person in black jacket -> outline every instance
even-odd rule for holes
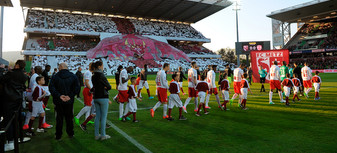
[[[60,64],[59,65],[59,72],[53,76],[50,82],[49,87],[51,94],[53,97],[53,103],[55,104],[56,120],[56,140],[60,140],[62,135],[63,121],[64,118],[66,122],[66,132],[71,139],[74,135],[73,124],[73,106],[75,95],[79,92],[80,88],[79,82],[76,76],[68,70],[68,67],[66,63],[62,63]]]
[[[187,79],[184,74],[182,70],[182,67],[179,67],[178,69],[179,71],[178,72],[180,77],[179,78],[179,83],[180,89],[182,92],[184,96],[185,94],[183,90],[183,79],[187,80]]]
[[[15,66],[13,70],[9,71],[4,75],[0,78],[0,82],[3,86],[4,95],[1,97],[1,101],[4,113],[3,115],[4,119],[1,123],[1,128],[4,128],[9,122],[13,116],[15,111],[18,111],[20,115],[21,113],[21,108],[23,100],[23,93],[26,88],[25,84],[28,78],[25,74],[23,68],[24,70],[26,63],[22,60],[18,60],[15,64]],[[6,137],[9,142],[9,143],[5,145],[5,149],[8,150],[12,150],[14,149],[13,134],[14,133],[13,126],[13,121],[6,133],[7,137]],[[19,123],[19,127],[17,128],[21,129],[22,125],[22,121],[21,114],[18,121]]]
[[[50,72],[51,66],[50,65],[46,65],[44,70],[41,75],[44,77],[45,82],[44,86],[48,86],[49,84],[50,77],[49,77],[48,73]]]
[[[106,127],[106,122],[108,110],[109,103],[111,103],[109,100],[109,92],[107,91],[111,90],[111,86],[107,79],[104,75],[103,70],[103,65],[102,61],[98,61],[94,63],[94,65],[95,69],[92,78],[92,82],[93,86],[92,89],[94,94],[93,95],[94,103],[96,111],[95,126],[95,139],[98,140],[103,140],[111,138],[108,134],[107,136],[105,131]],[[98,127],[102,126],[101,127],[101,128]]]
[[[77,74],[75,74],[78,79],[80,86],[80,87],[84,86],[83,79],[83,75],[81,71],[83,70],[81,69],[83,68],[79,67],[77,72],[75,73]],[[80,90],[77,94],[76,92],[77,98],[80,98]]]
[[[117,72],[115,74],[116,86],[116,90],[118,90],[118,86],[120,82],[119,77],[120,77],[120,73],[123,68],[123,66],[119,65],[117,69]],[[116,94],[116,96],[112,99],[117,102],[118,100],[117,101],[118,94]]]
[[[293,74],[297,74],[298,77],[301,82],[302,87],[301,85],[299,89],[300,91],[300,96],[303,96],[303,89],[304,89],[303,85],[303,81],[301,73],[301,67],[296,63],[294,63],[294,67]]]

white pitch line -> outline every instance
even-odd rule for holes
[[[119,133],[125,138],[133,144],[139,149],[145,153],[152,153],[151,151],[144,146],[142,145],[138,142],[123,131],[114,124],[109,120],[107,120],[107,124],[109,125]],[[80,103],[84,104],[85,103],[81,100],[77,98],[76,98]]]

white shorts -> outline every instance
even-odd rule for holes
[[[241,91],[241,95],[243,99],[247,99],[248,92],[248,88],[241,88],[240,91]]]
[[[205,102],[206,92],[200,91],[199,93],[198,91],[198,96],[200,100],[200,103],[204,103]]]
[[[183,82],[179,82],[180,89],[181,88],[183,87]]]
[[[144,85],[146,89],[149,89],[149,86],[147,81],[141,80],[140,81],[137,89],[139,90],[143,88]]]
[[[168,108],[172,109],[175,105],[177,107],[179,108],[183,107],[183,105],[179,95],[177,94],[170,94],[168,104]]]
[[[284,89],[284,93],[286,97],[289,97],[291,89],[290,87],[284,86],[283,89]]]
[[[299,93],[299,87],[294,86],[293,89],[294,93]]]
[[[136,112],[137,110],[137,106],[136,99],[128,99],[129,101],[127,105],[127,107],[128,107],[130,112]]]
[[[32,115],[30,116],[35,117],[37,117],[41,114],[45,112],[43,108],[43,102],[34,102],[33,100],[32,105]]]
[[[315,90],[315,92],[319,92],[320,84],[318,83],[313,83]]]
[[[229,99],[229,91],[223,90],[222,91],[222,96],[225,101],[228,101]]]

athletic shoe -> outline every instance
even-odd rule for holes
[[[273,102],[269,102],[269,104],[276,104]]]
[[[301,99],[298,99],[298,101],[301,101]]]
[[[248,110],[248,108],[246,107],[241,110]]]
[[[230,105],[232,105],[232,104],[234,100],[235,99],[230,99],[229,103],[230,101]]]
[[[90,121],[86,124],[94,124],[94,122],[92,121]]]
[[[184,107],[183,105],[183,110],[186,114],[187,112],[185,105]]]
[[[185,95],[185,93],[181,93],[184,95]]]
[[[193,110],[196,112],[199,110],[197,109]]]
[[[74,117],[74,121],[76,125],[80,126],[79,119],[76,117]]]
[[[155,98],[151,96],[150,95],[149,100],[153,99]]]
[[[209,114],[208,110],[207,112],[204,112],[205,115]]]
[[[29,127],[28,123],[27,125],[26,123],[23,127],[23,130],[27,130]]]
[[[187,120],[187,117],[186,119],[183,115],[179,117],[179,120]]]
[[[25,133],[27,134],[25,135],[30,136],[35,136],[35,133],[33,131],[29,131]]]
[[[37,128],[36,132],[40,133],[44,133],[46,131],[42,128]]]
[[[292,100],[293,103],[295,103],[295,100]]]
[[[241,107],[241,103],[238,102],[238,107]]]
[[[163,119],[171,118],[171,116],[170,118],[167,114],[166,116],[163,116]]]
[[[109,136],[111,135],[104,135],[106,136],[101,136],[101,140],[104,140],[112,138]]]
[[[122,121],[122,118],[117,119],[121,121]]]
[[[171,121],[175,120],[171,117],[165,119],[169,120],[167,121]]]
[[[28,137],[24,137],[22,141],[20,140],[22,139],[18,138],[18,142],[20,143],[24,143],[30,141],[32,139]]]
[[[133,122],[138,123],[140,121],[138,120],[133,120]]]
[[[207,109],[211,109],[211,107],[207,106],[204,107]]]
[[[88,130],[86,129],[86,125],[81,124],[80,127],[83,131],[84,131]]]
[[[49,108],[45,108],[46,112],[47,111],[51,110]]]
[[[106,125],[106,129],[111,128],[111,126],[107,124]]]
[[[280,103],[285,103],[286,101],[282,99],[281,101],[280,99]]]
[[[8,142],[10,143],[5,144],[4,150],[5,152],[14,150],[14,142],[12,141]]]
[[[42,128],[47,129],[49,129],[53,127],[53,125],[50,125],[46,123],[45,122],[42,126]]]
[[[126,117],[123,117],[122,120],[122,122],[126,122]]]
[[[230,110],[231,109],[227,108],[226,111]]]
[[[129,121],[132,119],[128,117],[127,118],[126,116],[126,120]]]
[[[284,105],[288,107],[291,105],[289,104]]]
[[[154,110],[152,109],[150,109],[150,113],[153,119],[154,115]]]
[[[202,116],[198,113],[196,114],[195,115],[199,117],[200,116]]]
[[[320,97],[318,97],[317,100],[320,100]]]

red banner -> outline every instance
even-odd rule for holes
[[[283,61],[286,61],[287,65],[289,62],[289,51],[287,50],[264,50],[262,51],[251,51],[250,56],[251,54],[251,63],[253,74],[253,82],[258,83],[256,82],[260,82],[260,76],[258,72],[260,68],[260,64],[264,70],[265,69],[268,73],[269,72],[270,66],[273,65],[273,62],[276,61],[278,62],[278,66],[281,66]]]

